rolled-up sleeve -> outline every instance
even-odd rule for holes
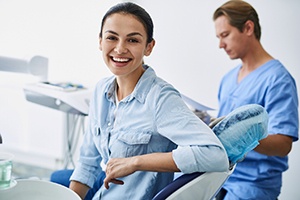
[[[161,91],[157,104],[156,115],[158,132],[172,141],[179,147],[173,150],[173,158],[178,168],[184,173],[218,171],[224,171],[228,170],[229,166],[228,156],[227,155],[224,147],[220,141],[210,128],[195,115],[187,106],[183,101],[177,91],[170,87],[164,87]]]
[[[203,171],[207,172],[212,171],[224,171],[228,170],[228,161],[227,156],[223,149],[218,146],[188,146],[184,147],[180,146],[177,149],[173,150],[173,158],[177,166],[180,170],[181,172],[186,173],[192,173],[198,171],[203,172]]]
[[[102,170],[101,166],[100,165],[101,159],[102,159],[99,153],[93,143],[92,134],[91,132],[87,131],[84,136],[84,142],[81,147],[80,152],[80,158],[72,175],[69,180],[75,180],[82,183],[87,185],[90,187],[92,187],[94,183],[97,178],[97,176]]]

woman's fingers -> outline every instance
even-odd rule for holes
[[[125,183],[117,178],[126,176],[133,173],[134,171],[130,164],[130,158],[114,158],[108,161],[106,168],[106,177],[104,180],[104,185],[106,189],[109,189],[109,183],[112,183],[122,185]]]
[[[116,179],[108,179],[107,176],[104,180],[104,185],[106,189],[109,189],[109,184],[110,182],[116,184],[122,185],[125,183],[123,181]]]

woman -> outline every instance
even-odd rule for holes
[[[178,91],[169,84],[157,76],[152,68],[143,64],[143,57],[150,55],[155,44],[153,37],[153,24],[150,16],[144,9],[134,3],[120,3],[110,9],[103,17],[100,34],[100,48],[102,52],[104,61],[114,76],[99,81],[90,104],[89,123],[80,152],[79,162],[72,174],[70,188],[80,195],[82,199],[86,196],[87,191],[92,187],[98,175],[104,170],[106,175],[102,186],[95,195],[93,199],[151,199],[155,194],[172,181],[174,172],[192,173],[198,171],[226,171],[229,166],[228,158],[223,146],[209,127],[204,124],[183,102]],[[100,162],[106,164],[106,169],[101,169]]]

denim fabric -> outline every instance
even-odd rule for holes
[[[115,77],[105,78],[98,83],[90,103],[89,120],[88,126],[80,152],[79,161],[70,180],[76,180],[92,187],[97,176],[102,170],[100,162],[107,163],[110,158],[127,157],[158,152],[173,152],[173,158],[178,168],[184,173],[190,173],[198,171],[226,171],[229,166],[227,155],[223,146],[211,129],[192,112],[183,101],[178,91],[157,76],[152,68],[144,66],[146,70],[138,82],[134,90],[131,94],[120,101],[117,108],[115,101]],[[152,172],[138,171],[128,176],[119,178],[126,184],[122,185],[111,184],[108,191],[103,186],[96,194],[94,199],[116,199],[120,198],[127,199],[150,199],[160,190],[173,180],[173,173]]]

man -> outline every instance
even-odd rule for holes
[[[249,4],[243,1],[235,0],[227,2],[217,9],[213,16],[217,38],[219,39],[219,47],[224,49],[231,59],[240,59],[241,63],[225,75],[222,80],[219,89],[218,97],[220,111],[219,109],[218,117],[224,116],[236,108],[248,104],[259,104],[266,108],[269,116],[268,129],[268,135],[265,139],[261,140],[259,145],[253,151],[249,152],[242,162],[238,163],[235,170],[232,175],[224,185],[217,198],[227,200],[243,199],[264,200],[275,200],[279,196],[282,183],[282,173],[288,169],[288,154],[291,150],[293,142],[298,140],[298,101],[296,85],[294,79],[280,62],[272,57],[263,47],[260,42],[261,32],[258,15],[254,8]]]

